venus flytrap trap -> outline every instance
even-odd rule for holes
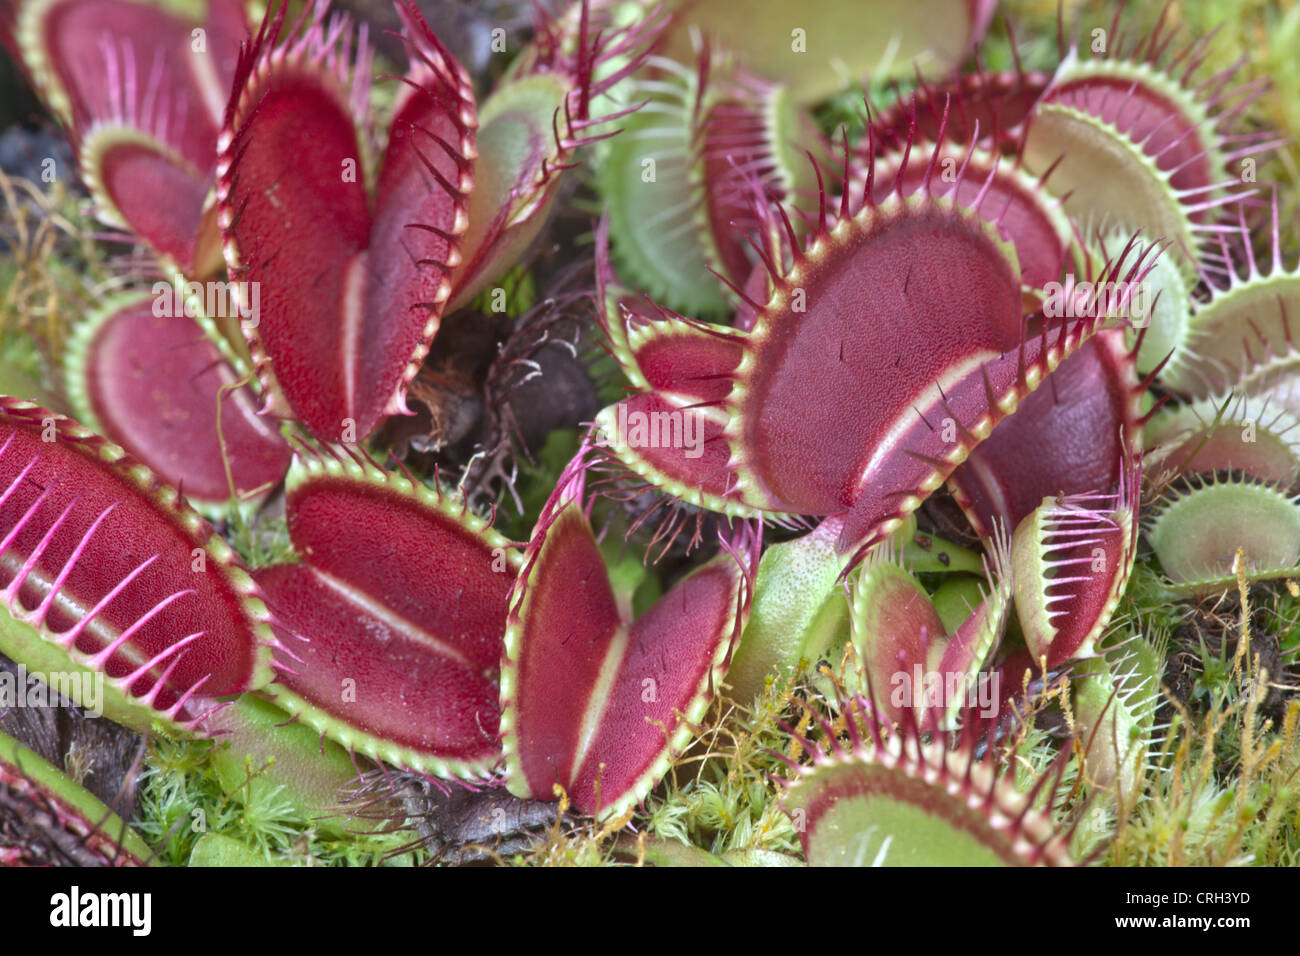
[[[878,706],[881,717],[901,724],[909,711],[919,730],[950,729],[962,713],[977,713],[986,721],[996,716],[999,702],[995,678],[984,671],[1001,642],[1009,615],[1014,588],[1009,540],[1001,533],[992,542],[988,589],[955,628],[945,624],[926,591],[895,559],[886,546],[873,552],[858,571],[853,591],[850,618],[857,670],[845,679],[850,689],[865,689]]]
[[[845,740],[826,718],[816,717],[816,735],[800,735],[812,764],[790,763],[793,773],[784,803],[799,834],[810,865],[853,866],[963,865],[976,866],[1074,865],[1068,850],[1071,833],[1034,804],[1043,793],[1050,804],[1061,771],[1044,774],[1029,794],[1016,788],[1013,772],[998,766],[991,746],[977,754],[976,720],[966,719],[957,745],[920,735],[914,715],[893,733],[882,728],[878,710],[871,699],[856,696],[843,703]]]
[[[1045,499],[1015,530],[1012,547],[1017,612],[1025,642],[1033,660],[1050,670],[1078,658],[1092,657],[1128,583],[1137,551],[1140,476],[1130,461],[1124,464],[1116,489]]]
[[[1198,75],[1214,37],[1214,30],[1171,52],[1177,32],[1165,27],[1166,7],[1149,34],[1130,46],[1122,10],[1117,11],[1108,28],[1091,31],[1088,42],[1075,41],[1057,69],[1043,97],[1043,102],[1064,104],[1094,116],[1137,145],[1169,176],[1169,184],[1180,191],[1211,186],[1235,161],[1277,143],[1263,144],[1270,137],[1234,131],[1243,113],[1264,84],[1257,82],[1232,87],[1238,66],[1208,76]]]
[[[1230,395],[1225,397],[1214,396],[1164,410],[1152,418],[1144,431],[1151,448],[1147,457],[1148,465],[1158,477],[1153,480],[1157,487],[1166,485],[1181,473],[1240,472],[1283,488],[1292,487],[1300,476],[1300,422],[1288,410],[1263,398]]]
[[[647,389],[599,415],[609,455],[638,477],[688,503],[721,513],[789,520],[793,515],[844,516],[838,549],[857,557],[895,529],[1050,372],[1091,337],[1107,314],[1055,320],[1038,313],[1022,314],[1021,271],[1015,249],[986,222],[932,183],[939,154],[936,150],[919,189],[907,191],[901,166],[891,188],[877,189],[873,165],[846,187],[834,217],[822,199],[817,230],[801,243],[783,209],[778,220],[782,247],[775,255],[755,244],[766,292],[746,300],[755,318],[751,331],[730,330],[639,304],[604,317],[614,355]],[[669,414],[689,409],[705,420],[704,454],[687,457],[681,449],[636,446],[614,426],[624,408],[645,414]],[[1140,282],[1147,251],[1133,260],[1127,249],[1101,273],[1109,281]],[[965,312],[960,328],[947,321],[944,303],[975,287],[983,293]],[[918,355],[919,362],[880,366],[879,355]]]
[[[1023,148],[1025,167],[1038,174],[1053,168],[1050,187],[1057,195],[1068,196],[1065,207],[1089,228],[1136,230],[1167,240],[1188,279],[1196,276],[1197,261],[1214,235],[1211,215],[1245,191],[1228,167],[1230,162],[1278,145],[1256,135],[1236,133],[1234,125],[1261,87],[1257,83],[1230,88],[1236,69],[1205,78],[1194,78],[1213,36],[1203,36],[1170,53],[1177,31],[1164,31],[1163,17],[1149,34],[1134,43],[1122,33],[1119,10],[1108,28],[1093,28],[1088,42],[1076,36],[1067,52],[1062,44],[1061,62],[1027,122]]]
[[[153,862],[156,854],[119,816],[62,772],[8,735],[0,732],[0,866],[72,865],[77,866],[145,866]],[[51,834],[64,835],[61,840]]]
[[[559,786],[578,810],[603,817],[616,816],[647,795],[690,741],[722,679],[749,614],[760,538],[757,529],[741,522],[719,555],[680,581],[646,612],[631,620],[629,595],[615,594],[590,527],[585,480],[591,457],[585,445],[566,471],[539,518],[512,593],[502,670],[502,730],[509,787],[516,795],[548,799]]]
[[[1080,663],[1071,676],[1072,711],[1075,719],[1076,737],[1083,745],[1084,774],[1090,786],[1113,792],[1120,812],[1127,814],[1145,791],[1157,734],[1156,713],[1161,702],[1160,677],[1164,654],[1138,634],[1116,641],[1097,657]]]
[[[5,7],[0,36],[26,67],[36,89],[67,129],[77,151],[82,179],[92,191],[99,220],[145,241],[162,260],[186,275],[209,276],[221,270],[221,257],[212,192],[217,155],[217,138],[247,23],[244,4],[236,0],[208,0],[205,16],[194,17],[146,0],[16,0]]]
[[[178,317],[158,315],[151,296],[124,294],[112,297],[74,328],[65,355],[65,388],[77,419],[155,467],[163,479],[184,490],[189,502],[210,516],[220,516],[232,503],[250,512],[282,482],[290,461],[291,449],[270,421],[257,415],[257,393],[237,379],[235,371],[212,340]],[[159,379],[166,384],[160,389],[152,386]]]
[[[355,442],[371,434],[382,417],[405,411],[404,394],[428,349],[451,291],[451,272],[460,262],[459,236],[466,230],[469,192],[474,188],[475,112],[470,80],[423,23],[402,7],[410,63],[377,168],[368,101],[370,50],[345,18],[326,20],[328,4],[318,3],[284,33],[285,5],[264,22],[253,45],[242,51],[221,139],[218,180],[220,218],[227,263],[234,277],[261,286],[264,314],[256,329],[243,327],[266,400],[264,410],[297,419],[322,440]],[[285,151],[290,142],[309,136],[312,148]]]
[[[1300,573],[1300,498],[1265,482],[1244,478],[1195,477],[1186,489],[1174,489],[1149,519],[1145,533],[1174,591],[1189,595],[1213,594],[1235,586],[1240,572],[1250,582],[1291,578]]]
[[[1286,359],[1291,350],[1287,271],[1282,264],[1276,195],[1271,205],[1272,221],[1266,266],[1261,269],[1252,246],[1243,203],[1236,224],[1221,233],[1219,278],[1202,271],[1205,294],[1192,300],[1165,368],[1155,370],[1160,382],[1189,400],[1151,416],[1146,429],[1154,487],[1164,498],[1146,517],[1146,535],[1164,572],[1170,593],[1202,597],[1232,588],[1241,574],[1249,582],[1283,579],[1292,573],[1300,554],[1295,536],[1297,502],[1290,497],[1297,475],[1295,424],[1289,400],[1295,380]]]
[[[518,552],[451,491],[428,487],[406,475],[387,473],[350,449],[323,446],[318,450],[301,448],[286,487],[289,532],[301,562],[262,568],[255,575],[282,623],[283,678],[268,689],[275,704],[349,750],[397,765],[445,776],[484,778],[498,759],[498,676],[509,591],[521,564]]]
[[[0,638],[5,655],[36,670],[102,673],[106,677],[104,713],[145,733],[157,724],[180,734],[201,726],[220,697],[263,686],[270,680],[273,637],[263,595],[231,549],[177,492],[115,446],[73,422],[20,400],[0,399],[1,466],[6,487],[0,498],[1,558],[8,611]]]

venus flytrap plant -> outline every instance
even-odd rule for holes
[[[742,523],[718,556],[681,580],[647,611],[633,620],[627,597],[614,592],[590,527],[585,481],[591,458],[585,445],[560,479],[535,528],[511,596],[502,675],[502,732],[509,787],[514,794],[548,800],[558,786],[578,810],[604,818],[618,815],[647,794],[669,768],[671,758],[685,748],[717,691],[749,615],[759,544],[758,530]]]
[[[940,737],[921,737],[913,718],[892,733],[881,728],[874,704],[859,696],[844,703],[846,740],[828,720],[818,717],[816,736],[800,735],[812,764],[789,763],[793,774],[784,804],[801,838],[810,865],[889,866],[924,865],[1073,865],[1068,850],[1071,834],[1034,805],[1041,796],[1051,802],[1061,772],[1044,774],[1028,794],[1016,789],[1013,772],[998,766],[990,746],[977,756],[978,734],[969,720],[955,745]]]
[[[353,442],[366,438],[386,416],[409,413],[404,398],[446,311],[468,301],[515,262],[542,223],[564,169],[588,138],[584,131],[606,120],[588,115],[591,99],[621,79],[627,68],[594,80],[600,61],[636,50],[651,26],[606,35],[592,30],[584,6],[576,37],[545,23],[537,46],[517,64],[513,80],[477,109],[468,77],[412,8],[400,7],[411,65],[403,79],[377,171],[369,138],[365,40],[357,40],[357,63],[351,63],[351,30],[344,20],[324,22],[326,3],[315,3],[312,15],[281,37],[285,10],[265,22],[255,44],[243,54],[223,135],[218,187],[225,251],[232,275],[261,285],[264,313],[257,327],[243,326],[271,413],[300,420],[319,439]],[[315,146],[300,158],[310,165],[286,180],[279,138],[301,134],[305,122],[314,123]],[[295,204],[307,221],[327,220],[331,227],[308,231],[281,217],[278,204]],[[296,297],[298,282],[310,278],[315,291],[305,302]],[[346,268],[312,272],[315,262],[347,261]]]
[[[8,735],[0,732],[0,866],[72,865],[77,866],[142,866],[151,864],[156,857],[147,844],[113,811],[55,767]]]
[[[263,686],[271,679],[272,633],[263,595],[230,547],[190,508],[181,495],[119,449],[73,422],[23,401],[0,398],[0,468],[6,488],[0,496],[0,555],[8,614],[0,619],[0,648],[9,657],[41,672],[87,671],[105,676],[105,714],[145,732],[157,724],[182,734],[201,726],[220,697]]]
[[[961,713],[985,708],[979,714],[986,720],[996,716],[996,687],[988,684],[989,675],[983,673],[1001,641],[1011,608],[1014,585],[1011,568],[1010,543],[1004,534],[996,534],[991,544],[988,574],[990,585],[955,628],[948,628],[921,584],[900,565],[887,547],[874,550],[858,571],[854,585],[850,618],[858,673],[847,675],[849,687],[866,688],[880,715],[898,724],[910,719],[921,731],[952,728]]]
[[[232,502],[249,512],[283,481],[291,456],[290,448],[271,421],[257,415],[257,394],[237,380],[235,371],[212,340],[181,317],[158,316],[154,297],[127,293],[108,298],[99,309],[74,327],[65,356],[65,387],[76,417],[88,427],[120,445],[158,470],[161,477],[183,490],[191,504],[210,515],[219,515]]]
[[[1050,670],[1077,658],[1091,658],[1126,588],[1136,555],[1139,520],[1140,475],[1130,460],[1123,467],[1117,486],[1110,490],[1046,499],[1016,527],[1012,547],[1017,612],[1027,649],[1035,663]]]
[[[1083,746],[1084,775],[1090,786],[1113,792],[1120,812],[1127,815],[1145,791],[1152,751],[1156,743],[1156,712],[1161,702],[1160,677],[1165,655],[1138,634],[1113,642],[1096,658],[1079,662],[1071,676],[1072,707],[1076,736]]]
[[[261,568],[255,575],[284,626],[283,678],[268,689],[275,704],[347,749],[403,767],[469,779],[486,776],[497,761],[499,708],[497,685],[508,594],[520,566],[519,554],[454,494],[381,469],[356,452],[324,446],[317,451],[301,448],[287,484],[289,532],[302,563]]]
[[[908,195],[898,174],[886,196],[879,195],[871,171],[843,193],[838,215],[820,208],[821,228],[802,244],[782,213],[788,263],[756,246],[769,292],[747,302],[757,319],[749,332],[729,330],[640,305],[605,319],[615,356],[650,388],[601,413],[598,419],[610,456],[637,476],[686,502],[718,512],[788,520],[792,515],[845,516],[838,549],[857,557],[896,528],[1051,371],[1090,338],[1106,314],[1063,319],[1023,313],[1016,251],[975,214],[929,185],[933,162],[920,190]],[[646,443],[620,425],[634,414],[653,421],[675,416],[693,419],[702,430],[702,448],[683,449],[661,440]],[[942,304],[961,287],[982,289],[958,330],[948,322]],[[1132,282],[1143,276],[1143,257],[1126,262],[1127,250],[1102,273],[1110,281]],[[924,361],[880,367],[879,355],[922,356]],[[853,189],[864,199],[858,212],[851,212]]]
[[[1228,163],[1278,145],[1256,135],[1233,132],[1241,112],[1261,90],[1255,83],[1229,90],[1235,68],[1202,80],[1192,80],[1213,36],[1202,36],[1170,55],[1176,31],[1163,32],[1163,18],[1148,35],[1132,45],[1121,34],[1118,10],[1108,30],[1093,31],[1090,57],[1084,58],[1077,36],[1067,52],[1062,37],[1061,62],[1028,119],[1023,156],[1027,168],[1038,173],[1054,167],[1050,188],[1067,198],[1065,208],[1092,228],[1137,230],[1168,240],[1187,277],[1195,277],[1198,260],[1214,230],[1208,217],[1242,192],[1239,180],[1229,177]]]
[[[256,36],[240,51],[246,29],[238,3],[214,0],[208,27],[194,29],[194,55],[173,43],[182,21],[161,3],[115,0],[108,6],[66,0],[18,4],[8,25],[12,44],[60,114],[95,117],[113,105],[115,120],[99,139],[120,128],[124,144],[109,156],[82,136],[81,118],[70,129],[84,165],[111,158],[112,175],[86,172],[92,186],[110,178],[151,218],[129,228],[154,246],[165,282],[155,284],[152,318],[192,316],[220,354],[209,367],[204,345],[186,339],[183,320],[166,334],[201,374],[156,376],[147,397],[128,394],[141,366],[181,362],[160,336],[138,335],[149,322],[143,293],[132,315],[97,315],[78,329],[76,352],[65,361],[77,411],[215,512],[231,497],[246,505],[278,484],[289,455],[271,420],[258,421],[251,407],[295,419],[325,439],[363,440],[390,414],[409,414],[404,397],[444,313],[461,306],[514,265],[544,223],[564,174],[581,146],[618,130],[589,109],[634,68],[657,24],[652,20],[608,32],[583,3],[573,16],[540,20],[535,43],[514,64],[510,81],[478,107],[467,76],[410,6],[397,4],[411,65],[399,85],[381,152],[369,101],[369,44],[323,0],[313,0],[296,23],[286,25],[286,4],[273,5]],[[295,136],[313,122],[314,147],[302,151],[292,177],[283,178],[280,136]],[[324,270],[308,296],[297,287],[304,270],[343,251],[352,267]],[[168,420],[182,414],[205,438],[166,447]],[[217,220],[232,282],[212,281]],[[142,44],[169,37],[145,81]],[[202,237],[188,240],[191,197],[202,203]],[[177,302],[160,311],[158,287],[175,277]],[[184,154],[182,184],[167,171],[176,151]],[[198,289],[205,311],[189,293],[195,278],[211,280]],[[474,130],[485,125],[481,151]]]
[[[1153,738],[1153,687],[1165,655],[1111,633],[1182,628],[1178,597],[1249,604],[1250,583],[1296,572],[1295,356],[1279,217],[1257,268],[1245,202],[1234,226],[1219,222],[1219,208],[1239,194],[1234,165],[1271,145],[1269,134],[1241,133],[1255,87],[1229,92],[1235,69],[1197,80],[1208,38],[1175,52],[1162,25],[1137,46],[1103,29],[1106,53],[1063,49],[1053,72],[1022,68],[1013,40],[997,71],[939,76],[928,67],[963,56],[988,19],[985,5],[954,3],[931,60],[912,60],[916,9],[888,9],[892,51],[816,18],[759,4],[752,32],[717,31],[718,3],[669,3],[665,33],[645,4],[584,3],[539,19],[533,41],[481,92],[408,4],[398,6],[408,64],[389,95],[373,95],[366,35],[317,0],[295,22],[277,5],[245,45],[219,43],[229,82],[219,98],[205,57],[174,56],[182,16],[141,0],[105,0],[127,29],[160,23],[159,75],[179,90],[169,102],[142,76],[139,31],[117,41],[87,0],[17,3],[18,22],[51,24],[43,50],[98,49],[75,73],[48,57],[27,64],[47,92],[64,86],[123,129],[115,133],[71,117],[92,185],[168,269],[206,279],[218,213],[234,292],[242,328],[185,291],[170,318],[136,284],[95,308],[57,356],[81,427],[11,398],[1,403],[0,564],[9,599],[0,650],[23,661],[105,674],[116,718],[167,735],[233,730],[214,743],[153,741],[141,828],[168,861],[424,859],[410,786],[459,780],[507,802],[504,785],[555,820],[530,852],[526,828],[501,844],[501,862],[785,862],[797,834],[809,862],[1060,862],[1150,855],[1133,834],[1213,815],[1198,839],[1227,837],[1221,857],[1269,856],[1289,799],[1270,762],[1281,705],[1245,700],[1245,643],[1207,635],[1204,655],[1223,654],[1217,693],[1174,700],[1220,722],[1183,757],[1200,774],[1226,744],[1248,779],[1210,795],[1167,770],[1171,743]],[[595,310],[605,346],[631,388],[599,387],[609,406],[577,456],[554,434],[525,476],[509,541],[479,507],[504,474],[493,448],[446,451],[456,430],[434,423],[438,375],[497,413],[515,381],[558,392],[503,287],[535,271],[541,311],[586,293],[558,283],[546,249],[516,267],[561,202],[581,150],[596,141],[594,177],[611,212],[596,230]],[[822,53],[834,44],[883,78],[917,73],[916,92],[869,114],[870,131],[830,161],[808,110],[830,85]],[[990,713],[924,698],[927,674],[997,688]],[[134,201],[187,149],[168,232]],[[197,88],[213,130],[164,123]],[[180,497],[191,496],[257,569],[250,574]],[[794,771],[780,819],[769,753],[778,750]],[[487,325],[482,372],[456,337],[475,322]],[[340,786],[374,761],[365,805],[342,799]],[[1258,649],[1285,662],[1285,621],[1260,633]],[[807,533],[766,549],[753,518]],[[1139,513],[1139,464],[1167,500]],[[430,426],[397,427],[417,402],[429,409]],[[706,27],[707,46],[683,45],[692,23]],[[206,807],[212,833],[184,829]],[[1228,826],[1228,811],[1274,821]],[[358,835],[370,815],[391,835]],[[963,544],[983,536],[990,566]],[[923,683],[894,700],[897,676]],[[669,514],[647,547],[640,530]],[[1135,547],[1143,518],[1152,556]]]
[[[220,271],[221,259],[212,192],[217,154],[217,137],[247,24],[241,0],[210,0],[198,5],[206,14],[192,17],[153,0],[13,0],[0,23],[0,36],[26,67],[34,85],[66,128],[77,150],[82,180],[90,187],[100,220],[146,242],[167,267],[162,270],[206,277]]]
[[[1152,417],[1147,427],[1158,488],[1166,489],[1163,502],[1148,516],[1146,533],[1173,594],[1203,596],[1230,589],[1242,574],[1250,582],[1287,578],[1300,558],[1296,502],[1290,495],[1297,476],[1296,427],[1290,402],[1294,376],[1290,366],[1289,274],[1282,263],[1277,200],[1274,196],[1267,267],[1260,270],[1242,206],[1236,227],[1221,237],[1222,279],[1204,282],[1207,294],[1194,300],[1172,360],[1160,375],[1163,383],[1189,394],[1193,400]],[[1230,234],[1241,241],[1229,245]]]
[[[1201,596],[1223,591],[1236,585],[1239,570],[1249,582],[1294,578],[1300,565],[1300,498],[1259,480],[1195,476],[1186,489],[1174,489],[1148,520],[1145,533],[1174,592]]]

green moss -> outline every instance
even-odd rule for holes
[[[370,866],[377,865],[412,865],[422,859],[423,851],[398,852],[413,837],[408,833],[395,833],[362,839],[325,835],[303,819],[299,807],[286,797],[277,800],[272,789],[247,787],[244,780],[227,789],[213,764],[213,744],[206,741],[180,742],[157,739],[151,743],[140,780],[138,807],[133,824],[148,843],[158,849],[161,863],[186,866],[203,839],[214,834],[230,839],[269,864]],[[230,843],[215,841],[199,860],[214,851],[212,847],[230,847]]]
[[[661,792],[648,801],[646,828],[654,836],[688,843],[715,854],[733,851],[761,850],[800,855],[798,837],[788,816],[780,808],[773,780],[784,776],[787,767],[775,754],[789,752],[792,738],[779,726],[781,721],[793,720],[794,699],[810,690],[793,680],[783,686],[772,684],[747,708],[725,699],[715,708],[694,749],[678,760]]]

